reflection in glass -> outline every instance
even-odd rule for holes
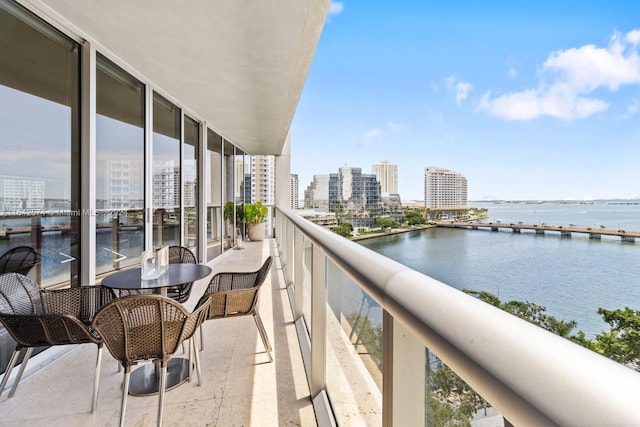
[[[425,425],[431,426],[478,425],[504,426],[505,422],[501,414],[489,405],[487,401],[459,377],[431,351],[425,349],[426,360],[425,401]]]
[[[153,247],[158,247],[174,245],[180,245],[180,193],[181,189],[180,172],[180,121],[181,113],[179,108],[155,92],[153,98],[153,170],[152,189],[153,223]]]
[[[79,247],[81,214],[79,200],[79,188],[80,166],[79,49],[78,45],[13,2],[2,1],[0,7],[0,134],[0,254],[19,246],[30,246],[38,252],[41,261],[27,273],[31,279],[45,287],[63,284],[79,286]],[[0,333],[0,373],[4,371],[15,343],[2,327]]]
[[[206,172],[206,181],[208,184],[206,187],[207,219],[207,260],[211,260],[222,252],[222,240],[221,236],[222,224],[222,138],[212,130],[207,129],[207,163],[209,168]]]
[[[0,236],[0,254],[13,247],[25,245],[35,248],[42,260],[30,273],[31,277],[44,286],[63,283],[79,286],[79,235],[81,216],[79,201],[79,145],[79,46],[14,3],[3,1],[0,5],[0,29],[12,28],[0,36],[0,158]]]
[[[189,247],[197,257],[198,205],[198,195],[197,186],[198,166],[199,124],[191,118],[185,116],[184,121],[184,135],[182,176],[183,184],[184,224],[184,238],[185,246]]]
[[[96,273],[99,274],[139,263],[144,241],[144,85],[129,75],[99,53],[97,59],[96,85],[97,89],[96,148],[97,165],[96,176]]]

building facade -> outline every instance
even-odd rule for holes
[[[343,215],[346,221],[350,222],[356,227],[375,227],[375,219],[380,216],[383,211],[383,205],[379,182],[374,174],[363,174],[361,168],[345,166],[340,168],[338,173],[334,173],[322,175],[315,175],[305,192],[305,209],[314,209],[327,212],[335,212]]]
[[[371,169],[372,173],[377,177],[381,187],[381,193],[386,194],[398,194],[398,164],[391,164],[388,160],[384,160],[379,163],[372,165]]]
[[[275,205],[275,157],[271,155],[257,155],[252,157],[251,172],[251,198],[252,202],[259,201],[266,205]]]
[[[298,174],[290,174],[290,191],[291,209],[299,209],[299,178]]]
[[[424,184],[425,206],[427,210],[427,214],[430,219],[451,219],[456,218],[464,214],[468,211],[467,190],[467,180],[465,176],[460,173],[450,170],[433,166],[424,168]]]

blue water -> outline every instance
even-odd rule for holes
[[[401,263],[459,289],[463,288],[494,293],[504,301],[515,300],[529,301],[546,307],[547,313],[563,320],[574,320],[578,322],[577,330],[582,330],[590,337],[609,327],[596,312],[599,307],[611,309],[629,307],[640,310],[640,240],[635,243],[623,243],[616,237],[597,241],[582,237],[562,238],[558,235],[515,234],[510,232],[497,232],[438,228],[362,241],[361,244]],[[490,221],[540,223],[550,225],[605,226],[619,229],[640,230],[640,205],[526,204],[487,204],[473,203],[470,205],[489,208]]]

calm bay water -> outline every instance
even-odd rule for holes
[[[550,235],[437,228],[361,241],[362,245],[458,289],[464,288],[494,293],[504,301],[513,300],[529,301],[546,307],[547,313],[563,320],[577,320],[578,328],[591,337],[609,327],[596,312],[599,307],[611,309],[629,307],[640,311],[640,243],[622,243],[619,238],[605,238],[601,241],[590,240],[586,237],[561,238],[558,234]],[[604,225],[608,228],[631,230],[640,230],[640,204],[511,204],[469,203],[473,206],[488,208],[490,217],[487,221],[538,223],[592,227]]]

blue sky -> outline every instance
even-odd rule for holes
[[[385,159],[399,165],[399,190],[403,199],[423,200],[423,167],[438,166],[454,170],[467,176],[470,200],[499,199],[524,200],[640,198],[640,1],[539,1],[530,2],[506,1],[394,1],[333,1],[291,128],[292,172],[300,175],[300,198],[315,174],[335,172],[343,165],[359,167],[370,174],[371,165]]]

